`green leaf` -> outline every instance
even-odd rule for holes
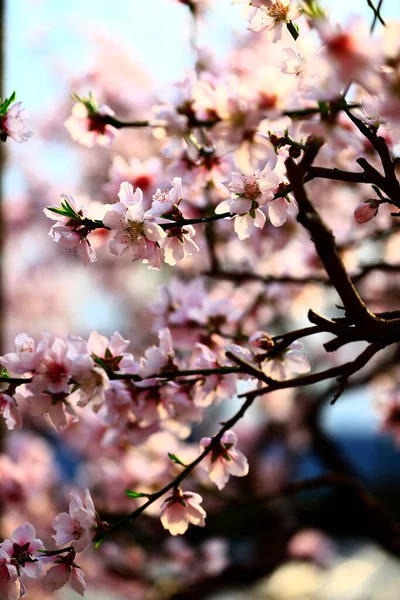
[[[67,214],[73,218],[78,219],[80,219],[80,216],[79,216],[65,198],[61,202],[61,207],[65,210]]]
[[[64,209],[60,208],[48,207],[46,207],[48,210],[57,214],[59,214],[63,216],[69,216]]]
[[[168,453],[169,458],[176,464],[180,465],[181,466],[185,467],[188,466],[184,464],[176,455],[172,453]]]
[[[73,101],[81,104],[82,100],[75,92],[71,92],[70,95]]]
[[[132,498],[147,497],[148,497],[148,494],[134,491],[127,489],[123,491],[126,495]]]
[[[103,541],[105,536],[103,535],[97,539],[95,538],[93,539],[94,549],[94,550],[98,550],[98,549]]]
[[[6,368],[3,368],[1,372],[0,373],[0,377],[9,379],[9,375]]]

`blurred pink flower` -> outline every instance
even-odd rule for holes
[[[91,114],[86,105],[82,102],[73,105],[72,115],[64,124],[71,136],[73,140],[78,142],[83,145],[90,148],[96,144],[104,146],[110,145],[114,140],[118,134],[118,130],[114,127],[106,123],[103,117],[110,116],[114,116],[114,112],[106,105],[99,107],[95,113]]]

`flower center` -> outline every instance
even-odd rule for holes
[[[253,200],[257,198],[260,194],[260,190],[259,186],[258,181],[255,181],[251,182],[246,180],[244,183],[244,188],[245,196],[250,199]]]
[[[282,20],[286,21],[289,8],[289,6],[284,6],[280,0],[276,0],[276,2],[271,4],[267,8],[267,14],[277,22]]]
[[[136,242],[144,235],[144,230],[143,223],[134,221],[128,221],[128,226],[125,230],[131,241],[135,243]]]
[[[65,366],[52,361],[50,363],[50,361],[46,363],[46,374],[52,382],[56,382],[61,380],[63,376],[67,375],[66,374]]]

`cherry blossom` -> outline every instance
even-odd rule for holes
[[[97,524],[97,518],[95,508],[88,489],[85,489],[84,502],[76,491],[70,494],[69,513],[61,513],[57,515],[53,523],[53,527],[57,533],[53,537],[58,546],[62,546],[70,544],[77,552],[81,552],[84,548],[90,544],[94,535]]]
[[[22,425],[22,418],[18,406],[14,397],[4,392],[0,392],[0,415],[4,418],[6,425],[9,430],[20,428]]]
[[[175,355],[174,349],[173,348],[171,335],[168,328],[164,328],[160,330],[158,335],[159,339],[159,347],[153,346],[146,349],[145,356],[140,359],[139,375],[144,378],[161,373],[162,369],[168,367],[174,368],[173,360]]]
[[[107,183],[103,184],[103,190],[113,201],[117,195],[120,187],[123,182],[129,182],[135,188],[139,187],[145,195],[155,188],[158,182],[162,177],[163,168],[161,159],[158,157],[149,158],[148,160],[142,161],[135,157],[127,161],[120,155],[115,156],[109,170]]]
[[[183,193],[182,190],[182,180],[180,177],[176,177],[169,183],[173,184],[171,189],[162,191],[159,187],[153,196],[151,207],[145,214],[145,218],[156,218],[172,212],[175,206],[178,206],[182,198]]]
[[[105,226],[117,231],[116,235],[110,242],[110,253],[119,256],[131,249],[134,261],[139,260],[148,264],[149,268],[159,269],[160,265],[160,246],[167,235],[158,224],[146,218],[143,206],[143,193],[139,187],[134,192],[131,184],[125,182],[120,185],[119,197],[120,201],[112,206],[106,213],[103,220]]]
[[[34,340],[25,333],[21,333],[16,336],[15,343],[15,352],[6,354],[6,355],[0,357],[0,364],[13,373],[22,374],[33,371],[35,369],[37,357],[36,352],[36,345]]]
[[[56,564],[48,570],[44,579],[44,584],[46,589],[51,592],[58,590],[70,581],[71,587],[83,598],[86,587],[86,583],[81,568],[73,562],[73,553],[69,553],[66,557],[56,556],[54,561]]]
[[[212,449],[202,462],[201,465],[208,473],[211,480],[220,490],[224,488],[229,479],[230,475],[241,477],[246,476],[249,470],[248,462],[245,456],[239,451],[235,447],[238,441],[237,435],[232,431],[228,429],[223,435],[217,444],[213,443],[212,439],[208,437],[202,438],[200,442],[200,451],[202,452],[211,445]]]
[[[26,522],[25,524],[15,529],[12,534],[11,539],[7,539],[0,543],[0,550],[1,554],[0,559],[3,558],[12,580],[15,580],[15,571],[20,575],[24,574],[35,578],[40,576],[42,569],[42,564],[39,559],[41,555],[38,551],[44,549],[44,545],[40,539],[36,538],[36,530],[32,525]]]
[[[189,523],[197,526],[204,527],[205,523],[206,512],[200,505],[202,498],[199,494],[191,492],[184,492],[179,488],[175,488],[171,495],[163,501],[161,508],[161,522],[164,528],[168,530],[172,536],[184,534],[188,528]]]
[[[301,352],[302,348],[301,342],[297,341],[294,342],[285,350],[279,355],[273,358],[268,358],[262,362],[261,366],[264,373],[277,381],[283,381],[289,378],[292,373],[299,374],[303,374],[307,373],[312,369],[309,361],[305,354]]]
[[[256,170],[253,175],[241,176],[237,173],[232,173],[230,181],[224,183],[232,195],[230,199],[222,202],[216,208],[216,213],[221,214],[228,210],[232,215],[236,215],[234,228],[240,240],[250,237],[253,227],[261,229],[264,227],[266,220],[266,215],[259,207],[273,200],[274,194],[278,188],[279,184],[279,176],[266,166],[262,171]]]
[[[199,251],[199,246],[191,239],[196,235],[196,231],[192,225],[186,225],[183,227],[178,226],[170,229],[167,236],[164,241],[163,245],[164,251],[164,261],[173,267],[175,264],[188,256],[190,256]]]
[[[28,117],[27,111],[22,108],[22,102],[17,102],[8,107],[6,114],[1,116],[1,130],[0,135],[1,139],[7,138],[7,136],[11,137],[14,141],[20,143],[28,141],[32,137],[33,133],[26,125],[26,120]]]
[[[93,147],[96,144],[103,146],[107,146],[111,144],[118,134],[118,130],[114,127],[106,123],[104,117],[113,116],[115,113],[106,105],[98,107],[95,111],[88,106],[88,103],[78,102],[73,107],[71,116],[64,124],[73,140],[89,148]]]
[[[250,2],[247,0],[232,0],[232,4],[246,3],[248,6],[243,10],[243,15],[249,22],[249,30],[256,32],[261,32],[265,30],[274,30],[273,42],[277,42],[281,39],[283,26],[288,22],[297,19],[301,14],[300,8],[297,2],[291,0],[287,1],[275,0],[253,0]]]
[[[79,205],[71,194],[61,194],[60,202],[61,206],[53,205],[45,208],[44,212],[47,217],[58,222],[51,228],[49,234],[52,239],[62,247],[72,250],[79,256],[84,263],[91,263],[97,260],[96,254],[89,242],[87,238],[90,231],[86,221],[90,216],[88,209],[83,205]],[[66,212],[62,211],[66,208]]]

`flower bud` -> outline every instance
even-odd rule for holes
[[[258,347],[268,351],[274,347],[274,342],[271,336],[267,332],[263,331],[255,331],[249,338],[249,342],[254,345]]]
[[[364,223],[370,220],[375,217],[378,212],[379,206],[379,201],[372,199],[367,199],[358,204],[354,212],[354,216],[357,223]]]

